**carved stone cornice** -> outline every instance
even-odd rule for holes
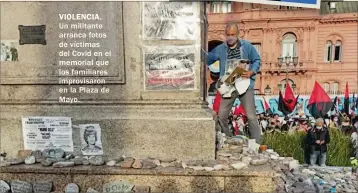
[[[322,24],[339,24],[358,23],[358,19],[356,18],[353,18],[349,19],[342,19],[344,20],[336,19],[325,19],[319,20],[319,23]]]
[[[223,31],[225,30],[226,24],[209,24],[208,29],[208,31],[212,32]]]

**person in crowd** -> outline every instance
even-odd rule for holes
[[[208,63],[210,64],[214,62],[219,60],[220,64],[220,77],[224,77],[227,63],[228,60],[235,59],[248,59],[250,62],[248,71],[242,74],[242,77],[250,79],[250,85],[248,90],[243,94],[238,96],[237,92],[233,93],[230,98],[222,98],[220,107],[218,115],[218,120],[220,123],[221,130],[228,136],[233,136],[230,132],[228,122],[229,114],[234,103],[237,97],[241,102],[246,113],[248,119],[251,136],[257,143],[261,144],[261,134],[260,129],[256,115],[255,103],[254,94],[254,87],[257,73],[260,69],[261,65],[261,61],[260,57],[255,48],[251,43],[245,40],[239,40],[239,28],[237,24],[233,23],[229,23],[225,29],[226,38],[226,42],[218,46],[208,53]]]
[[[274,114],[272,118],[269,119],[268,130],[270,130],[271,131],[277,129],[275,130],[280,130],[281,126],[281,121],[279,120],[279,116],[278,114]]]
[[[244,115],[240,114],[239,113],[237,122],[238,124],[239,132],[242,134],[244,134],[244,130],[246,125],[246,123]]]
[[[287,116],[285,116],[285,117],[282,124],[281,128],[281,132],[288,132],[290,130],[291,126],[291,122],[289,117]]]
[[[352,127],[349,116],[345,116],[342,122],[342,124],[341,129],[343,133],[348,134],[352,128]]]
[[[340,127],[339,122],[339,118],[337,116],[333,115],[331,117],[331,122],[329,124],[329,128],[339,128]]]
[[[264,113],[261,113],[259,116],[259,125],[261,126],[262,132],[265,132],[268,124],[267,119],[268,118],[266,118]]]
[[[352,121],[352,125],[355,125],[358,121],[358,117],[353,111],[351,117]]]
[[[306,132],[307,133],[310,128],[310,125],[308,119],[305,117],[301,117],[299,120],[299,125],[297,130],[300,131]]]
[[[318,157],[319,159],[319,165],[322,166],[326,166],[326,158],[327,146],[330,142],[330,137],[328,128],[324,126],[324,121],[322,118],[318,118],[317,120],[316,118],[316,126],[309,130],[309,132],[307,136],[307,142],[310,147],[311,147],[310,156],[310,164],[312,165],[316,165],[317,159]]]

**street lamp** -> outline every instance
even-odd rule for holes
[[[296,68],[298,64],[298,56],[294,56],[294,57],[289,56],[283,57],[282,56],[278,58],[278,65],[280,68],[285,67],[286,77],[286,85],[288,82],[288,74],[291,68]],[[296,86],[296,85],[294,86],[295,88]],[[291,86],[293,87],[293,85]]]
[[[265,95],[271,95],[271,89],[268,84],[264,90]]]

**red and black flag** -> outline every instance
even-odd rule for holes
[[[272,113],[272,112],[269,105],[264,97],[263,96],[264,104],[265,113],[271,115]]]
[[[316,81],[312,92],[311,94],[307,108],[308,109],[310,114],[315,118],[322,118],[329,112],[333,105],[333,103],[331,100],[331,99],[321,86],[320,86],[318,82]]]
[[[297,96],[297,98],[295,98],[292,90],[288,83],[286,83],[285,95],[283,98],[281,91],[279,93],[279,99],[278,106],[278,110],[282,112],[285,116],[293,112],[297,104],[298,98],[300,96]]]
[[[349,101],[349,94],[348,83],[347,81],[346,86],[344,100],[344,111],[347,115],[350,114]]]
[[[337,114],[338,110],[339,99],[337,95],[334,99],[333,104],[330,110],[333,111],[337,110],[336,111]]]

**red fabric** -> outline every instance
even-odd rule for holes
[[[332,102],[330,97],[328,95],[316,80],[314,87],[314,88],[311,94],[308,105],[315,104],[313,103],[328,102],[328,103]]]
[[[346,84],[345,95],[346,100],[348,97],[349,99],[349,92],[348,85],[348,81]]]
[[[233,116],[234,115],[240,115],[238,114],[246,115],[246,113],[242,105],[240,103],[239,107],[236,106],[234,110]]]
[[[270,110],[270,107],[266,101],[264,97],[263,100],[264,98],[264,104],[265,110],[266,112],[269,108]]]
[[[217,92],[214,100],[213,107],[213,109],[217,114],[219,111],[221,99],[221,96],[219,92]]]
[[[235,136],[239,134],[239,132],[238,123],[235,121],[233,121],[234,129],[234,134]]]
[[[294,94],[289,84],[287,82],[286,85],[285,93],[284,100],[283,100],[288,111],[293,112],[293,110],[294,110],[297,103],[297,98],[294,97]]]

